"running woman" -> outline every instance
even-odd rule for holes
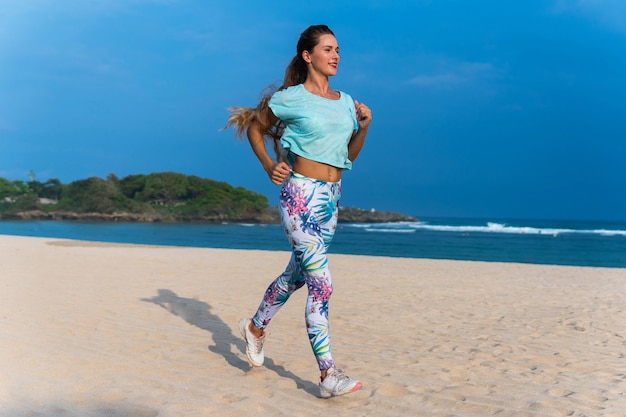
[[[355,101],[348,93],[330,88],[329,78],[336,75],[340,60],[338,43],[331,29],[324,25],[313,25],[303,31],[297,44],[297,52],[287,67],[283,84],[276,92],[265,94],[255,108],[243,107],[231,108],[227,127],[234,126],[239,137],[246,133],[253,151],[272,182],[280,187],[279,208],[281,221],[292,248],[291,258],[284,272],[269,285],[255,314],[240,321],[239,326],[247,347],[247,357],[253,367],[263,366],[265,330],[274,316],[294,292],[306,284],[308,291],[305,314],[307,332],[320,372],[320,396],[326,398],[354,392],[362,387],[361,382],[346,375],[343,370],[337,367],[331,353],[329,325],[329,300],[334,289],[327,259],[327,252],[336,229],[341,193],[341,175],[343,170],[349,170],[362,149],[372,117],[371,111],[365,104]],[[276,154],[276,160],[270,156],[266,147],[266,140],[271,143]]]

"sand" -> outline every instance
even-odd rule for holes
[[[238,320],[253,313],[265,288],[287,263],[288,252],[251,251],[123,245],[0,235],[0,417],[33,416],[113,416],[118,417],[183,416],[626,416],[626,269],[616,269],[330,255],[335,288],[330,307],[334,358],[349,376],[358,377],[365,385],[361,391],[338,398],[318,399],[318,372],[304,328],[305,291],[298,291],[275,318],[267,333],[265,367],[251,369],[237,327]]]

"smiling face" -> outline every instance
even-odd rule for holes
[[[314,71],[328,77],[336,75],[338,64],[340,60],[338,43],[335,37],[329,34],[324,34],[319,37],[319,41],[310,52],[305,50],[302,54],[303,58],[308,65],[309,72]]]

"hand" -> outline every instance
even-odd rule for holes
[[[276,164],[273,164],[270,168],[266,170],[271,181],[276,185],[281,185],[290,173],[292,171],[288,164],[284,162],[280,162]]]
[[[359,129],[367,129],[372,119],[372,113],[370,109],[366,105],[355,100],[354,102],[355,104],[357,122],[358,122]]]

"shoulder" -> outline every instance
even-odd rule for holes
[[[303,108],[306,108],[307,103],[307,99],[302,92],[304,88],[301,84],[295,86],[289,87],[278,91],[273,94],[268,104],[275,116],[284,121],[286,121],[296,117],[301,113]]]
[[[295,97],[302,95],[302,91],[304,88],[302,84],[297,85],[288,87],[284,89],[275,92],[272,96],[272,100],[283,100]]]

